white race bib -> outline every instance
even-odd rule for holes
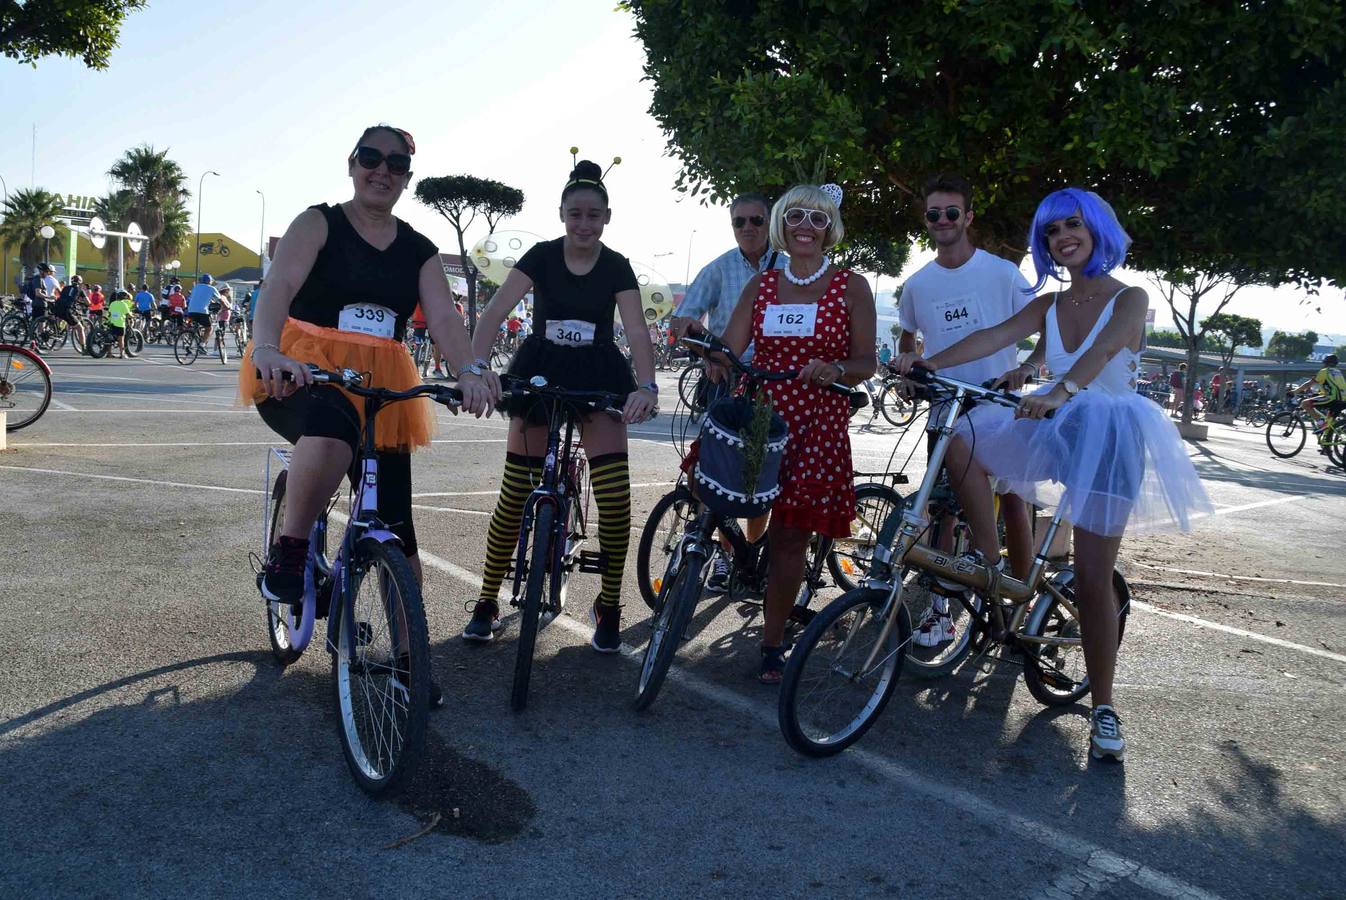
[[[817,304],[776,304],[767,306],[764,314],[762,330],[765,336],[778,337],[809,337],[814,335],[815,331],[817,312]]]
[[[339,316],[338,330],[392,339],[397,317],[393,311],[381,305],[370,303],[361,303],[344,306]]]
[[[596,325],[592,322],[581,320],[548,320],[545,335],[548,341],[563,346],[576,347],[587,346],[594,343]]]
[[[945,299],[936,301],[933,308],[935,332],[942,336],[965,336],[983,328],[980,308],[974,294],[962,297]]]

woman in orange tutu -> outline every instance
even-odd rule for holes
[[[363,403],[333,385],[311,385],[306,363],[329,369],[349,368],[371,375],[367,385],[405,391],[421,381],[402,340],[406,323],[420,302],[433,337],[459,373],[465,408],[480,417],[499,399],[499,379],[474,361],[463,320],[454,313],[453,299],[434,244],[391,213],[409,181],[414,142],[408,133],[383,124],[366,129],[346,162],[355,191],[352,199],[340,204],[311,206],[293,221],[277,248],[254,318],[254,339],[241,362],[240,391],[244,403],[255,403],[267,425],[295,445],[289,468],[285,517],[267,562],[260,590],[268,601],[296,602],[301,598],[309,534],[317,516],[351,466],[362,427]],[[421,574],[411,508],[410,451],[429,444],[434,423],[433,403],[423,398],[389,405],[378,416],[376,434],[380,472],[380,509],[400,539],[418,580]]]

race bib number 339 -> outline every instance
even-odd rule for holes
[[[547,322],[545,335],[548,341],[563,346],[576,347],[592,345],[595,337],[595,323],[582,320],[551,320]]]
[[[763,319],[762,332],[764,336],[777,337],[812,337],[815,331],[817,312],[817,304],[774,304],[766,307]]]
[[[393,338],[396,321],[396,315],[392,310],[380,305],[371,303],[346,305],[340,312],[338,324],[339,330],[385,338]]]

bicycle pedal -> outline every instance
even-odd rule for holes
[[[587,551],[581,550],[577,558],[577,564],[579,572],[602,575],[606,569],[607,555],[602,551]]]

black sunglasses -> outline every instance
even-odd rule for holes
[[[744,227],[746,223],[751,222],[752,225],[759,227],[766,223],[765,217],[758,215],[748,216],[750,217],[736,216],[732,218],[732,224],[735,229],[740,229]]]
[[[403,153],[397,153],[385,154],[378,149],[366,146],[360,146],[355,149],[354,157],[361,167],[370,170],[376,169],[380,163],[386,163],[388,172],[393,175],[405,175],[410,171],[411,163],[411,156]]]
[[[925,215],[926,221],[933,224],[939,222],[942,213],[950,223],[955,222],[960,218],[962,211],[959,207],[953,206],[949,206],[942,210],[938,208],[930,208],[926,210]]]

